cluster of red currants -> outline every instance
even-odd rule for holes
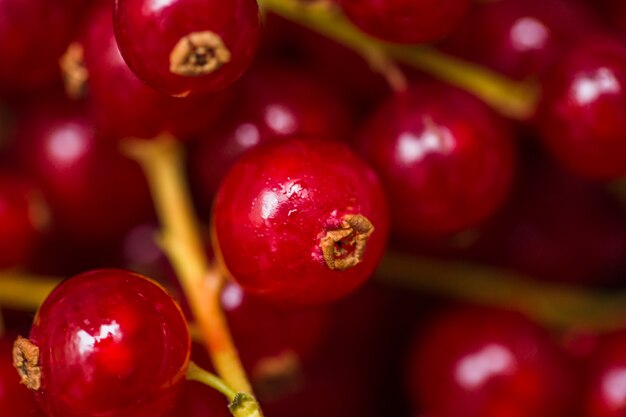
[[[160,191],[127,151],[129,140],[157,143],[166,137],[186,149],[185,166],[194,206],[205,229],[196,230],[215,269],[225,278],[219,302],[264,415],[271,417],[418,415],[432,417],[616,417],[626,414],[626,327],[605,332],[584,328],[550,329],[507,307],[477,306],[391,288],[385,274],[393,274],[393,264],[376,272],[386,252],[487,264],[531,276],[539,289],[549,280],[589,287],[618,288],[626,277],[626,216],[623,204],[605,184],[626,177],[626,7],[621,0],[316,0],[0,0],[0,325],[0,416],[15,417],[213,417],[229,415],[228,401],[214,389],[186,380],[190,359],[207,369],[219,368],[190,337],[189,324],[199,320],[184,277],[153,238],[166,217],[185,214],[152,206]],[[4,273],[68,277],[43,302],[34,317],[3,306]],[[533,113],[523,120],[511,120],[470,93],[448,83],[461,78],[487,92],[502,87],[503,76],[527,93]],[[332,25],[339,39],[366,39],[360,54],[287,19],[293,13],[309,26]],[[395,65],[390,56],[418,53],[417,68]],[[392,71],[405,82],[387,85]],[[480,65],[481,83],[470,80]],[[413,45],[431,43],[436,52]]]

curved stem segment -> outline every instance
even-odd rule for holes
[[[439,79],[472,93],[503,114],[516,119],[527,119],[533,114],[538,96],[538,87],[533,84],[516,82],[484,68],[442,53],[427,46],[408,46],[385,43],[365,35],[342,15],[336,6],[328,4],[318,4],[308,5],[300,0],[260,0],[260,4],[267,10],[319,33],[361,54],[366,58],[386,56],[397,61],[417,68]]]
[[[262,415],[258,403],[249,395],[245,393],[238,393],[229,386],[221,379],[217,376],[199,367],[195,363],[191,362],[187,372],[187,379],[199,382],[215,389],[219,392],[226,396],[229,401],[229,408],[233,417],[261,417]]]
[[[212,267],[207,260],[202,241],[198,232],[200,228],[194,214],[190,197],[184,177],[182,148],[173,138],[162,136],[151,141],[130,140],[123,146],[127,154],[139,162],[144,171],[151,189],[155,206],[161,222],[162,231],[159,237],[159,243],[170,260],[178,275],[203,339],[208,349],[217,372],[234,390],[252,395],[252,390],[231,337],[219,300],[223,279],[217,268]]]
[[[475,303],[520,311],[539,322],[559,328],[577,327],[598,330],[612,330],[626,325],[626,294],[622,293],[605,294],[592,292],[571,286],[538,282],[522,275],[496,268],[475,265],[467,262],[426,260],[404,255],[388,254],[383,261],[379,270],[379,275],[383,281],[406,286],[417,290]]]

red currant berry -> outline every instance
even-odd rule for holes
[[[276,301],[295,305],[321,303],[337,299],[351,292],[365,282],[377,265],[384,250],[388,229],[387,208],[383,191],[374,172],[343,144],[312,139],[290,139],[268,144],[246,155],[234,165],[220,187],[214,208],[214,232],[225,264],[236,280],[246,291]]]
[[[508,76],[519,79],[525,79],[543,74],[551,65],[558,61],[564,49],[578,41],[595,29],[596,24],[592,17],[592,12],[575,1],[565,0],[502,0],[490,2],[474,2],[467,16],[452,34],[446,40],[443,47],[452,53],[487,66]]]
[[[16,372],[11,360],[13,347],[13,342],[7,335],[0,339],[0,415],[8,417],[37,417],[41,415],[33,394],[25,387],[20,384],[20,379]]]
[[[623,330],[599,337],[593,350],[586,361],[587,374],[585,378],[584,417],[622,417],[626,409],[626,331]]]
[[[87,20],[85,33],[81,37],[79,43],[75,43],[72,47],[81,49],[84,61],[84,68],[77,71],[86,71],[90,107],[98,128],[110,136],[118,138],[130,137],[151,138],[163,132],[169,132],[181,140],[193,133],[203,131],[219,117],[231,96],[229,92],[214,94],[209,97],[191,98],[175,98],[159,92],[149,87],[132,72],[120,54],[114,35],[111,15],[113,6],[108,2],[96,8]],[[70,69],[69,80],[76,69]]]
[[[40,237],[40,233],[47,221],[47,212],[40,193],[30,185],[24,178],[20,178],[17,173],[0,173],[0,268],[6,268],[23,264],[29,257]]]
[[[328,311],[324,308],[309,309],[298,311],[280,311],[273,306],[251,296],[235,283],[228,283],[222,293],[221,300],[241,358],[255,386],[255,391],[261,398],[278,394],[299,377],[304,363],[314,358],[323,341],[328,325]]]
[[[478,251],[480,259],[520,271],[531,277],[543,280],[595,285],[620,280],[626,270],[626,217],[622,206],[618,200],[597,185],[572,176],[557,167],[535,158],[525,160],[520,176],[520,183],[508,204],[499,216],[482,229],[474,251]],[[573,208],[563,211],[563,206]]]
[[[45,107],[34,109],[22,115],[16,142],[18,159],[39,184],[51,209],[53,224],[67,239],[81,242],[104,243],[120,241],[128,230],[151,216],[151,201],[146,181],[138,165],[121,154],[116,144],[99,138],[89,120],[81,113],[63,103],[55,102],[56,110]]]
[[[76,276],[59,285],[42,305],[35,319],[28,339],[18,338],[14,351],[14,362],[25,383],[34,391],[39,402],[49,416],[80,417],[101,416],[132,417],[163,416],[172,407],[185,376],[190,353],[190,340],[186,322],[179,307],[162,288],[141,275],[119,270],[98,270]]]
[[[443,86],[433,84],[415,88],[404,94],[394,96],[381,106],[365,128],[361,144],[362,150],[385,184],[389,199],[396,233],[410,236],[429,236],[454,232],[476,225],[495,212],[508,192],[513,171],[514,159],[511,138],[505,125],[482,103],[465,93]]]
[[[273,65],[255,68],[241,80],[239,96],[232,109],[232,116],[223,121],[215,130],[208,131],[200,137],[195,148],[190,154],[191,178],[197,182],[193,185],[198,191],[202,206],[210,210],[213,198],[221,181],[235,161],[245,153],[271,140],[287,138],[293,136],[306,137],[313,136],[333,138],[344,138],[348,135],[350,118],[347,104],[337,97],[323,82],[312,75],[283,66]]]
[[[609,39],[595,38],[580,44],[565,57],[543,83],[543,98],[537,115],[540,130],[547,145],[556,157],[574,172],[591,178],[610,179],[626,175],[626,74],[626,48]]]
[[[571,391],[572,379],[564,358],[545,332],[522,316],[513,313],[483,309],[467,309],[449,313],[431,323],[430,327],[417,339],[412,349],[411,380],[411,392],[418,405],[422,405],[434,415],[440,417],[499,417],[504,416],[527,417],[557,417],[565,415],[571,406]]]
[[[139,78],[155,88],[174,96],[185,96],[211,93],[226,87],[238,78],[252,62],[260,37],[259,11],[256,0],[231,0],[227,2],[216,0],[174,0],[156,2],[149,0],[116,0],[114,18],[116,37],[124,59]]]
[[[0,56],[2,60],[0,67],[0,90],[13,90],[29,89],[44,86],[59,77],[58,60],[65,50],[73,35],[76,26],[75,22],[79,20],[85,3],[83,0],[0,0]]]
[[[337,0],[340,6],[352,22],[365,32],[386,41],[404,43],[415,43],[428,42],[439,39],[447,35],[461,19],[468,8],[469,0],[448,0],[444,2],[433,0]]]

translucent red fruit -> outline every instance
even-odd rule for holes
[[[557,417],[566,415],[574,409],[571,396],[575,379],[565,359],[545,331],[518,314],[488,309],[468,308],[447,313],[430,323],[429,327],[417,337],[411,350],[410,391],[415,402],[437,417]]]
[[[86,20],[84,32],[76,44],[81,49],[87,78],[88,102],[98,128],[110,136],[117,138],[131,137],[152,138],[163,132],[171,133],[179,139],[183,139],[194,133],[203,131],[214,123],[224,110],[232,95],[227,91],[200,98],[175,98],[157,91],[149,87],[132,72],[120,54],[113,30],[111,2],[104,2],[93,10]],[[76,69],[71,68],[67,70],[70,76]],[[76,59],[80,59],[81,50],[78,50]]]
[[[348,107],[342,96],[338,96],[321,80],[303,70],[275,64],[255,67],[240,81],[238,96],[227,115],[215,129],[200,135],[190,156],[191,175],[203,207],[210,210],[213,198],[221,181],[236,160],[247,152],[269,141],[293,136],[306,137],[326,137],[346,140],[349,133],[350,116]]]
[[[465,13],[469,4],[469,0],[448,0],[444,2],[433,0],[389,0],[385,1],[373,0],[336,0],[350,20],[366,33],[386,41],[404,43],[417,43],[434,41],[446,36],[458,23]]]
[[[542,100],[537,115],[540,132],[550,150],[563,164],[576,173],[590,178],[611,179],[626,175],[626,82],[626,48],[610,39],[596,37],[578,45],[562,59],[551,74],[544,80]]]
[[[222,89],[238,78],[251,63],[258,45],[260,34],[259,12],[256,0],[231,0],[227,2],[218,0],[173,0],[163,1],[141,0],[116,0],[114,18],[116,38],[125,60],[138,77],[153,87],[171,95],[182,96],[205,94]]]
[[[214,232],[225,264],[235,279],[245,290],[268,299],[293,305],[322,303],[340,298],[363,284],[372,273],[384,251],[388,229],[388,213],[384,195],[375,173],[343,144],[313,139],[291,139],[269,144],[246,155],[234,165],[220,187],[214,207]]]
[[[60,79],[58,60],[65,50],[73,35],[85,4],[84,0],[0,0],[0,55],[3,59],[0,68],[0,91],[5,90],[16,91],[41,87],[48,84],[56,79]]]
[[[27,371],[27,385],[34,390],[40,404],[49,416],[80,417],[100,416],[131,417],[153,417],[165,415],[173,405],[180,387],[184,380],[190,353],[190,340],[186,322],[179,307],[164,289],[140,275],[120,270],[98,270],[76,276],[59,285],[42,305],[35,319],[28,339],[17,339],[16,348],[25,363],[20,372]],[[42,371],[39,382],[34,367]]]
[[[20,265],[28,259],[40,238],[41,232],[47,221],[47,214],[41,193],[32,186],[27,180],[17,173],[0,172],[0,268],[6,268]]]
[[[326,307],[289,311],[281,311],[270,304],[251,296],[235,283],[228,283],[223,290],[221,298],[222,306],[227,316],[230,327],[241,358],[254,384],[256,393],[262,398],[279,395],[301,377],[304,365],[315,357],[325,337],[330,318]]]
[[[584,404],[584,417],[622,417],[626,409],[626,396],[624,395],[626,388],[626,331],[621,330],[616,332],[605,335],[599,337],[593,350],[586,360],[586,366]]]
[[[33,394],[24,386],[20,384],[20,377],[16,373],[12,360],[13,340],[6,335],[0,339],[0,415],[10,417],[37,417],[41,415]]]
[[[83,113],[61,102],[54,102],[29,111],[21,115],[16,144],[18,159],[39,184],[50,207],[54,226],[66,238],[76,241],[105,243],[120,240],[130,228],[150,217],[152,213],[150,198],[146,182],[138,165],[122,155],[117,145],[98,137],[93,126]],[[51,105],[55,106],[54,110],[50,110]]]
[[[473,2],[469,12],[458,27],[444,42],[443,47],[455,54],[487,66],[510,77],[525,79],[543,74],[552,65],[558,61],[563,51],[596,29],[596,23],[593,18],[593,12],[574,0],[501,0],[490,2]]]
[[[510,133],[505,124],[482,103],[467,94],[448,87],[433,84],[414,88],[406,93],[391,97],[377,110],[363,130],[360,147],[366,158],[377,171],[385,186],[390,203],[395,233],[413,237],[431,236],[452,233],[478,224],[497,210],[508,192],[514,168],[514,154]]]

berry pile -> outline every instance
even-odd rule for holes
[[[626,8],[621,0],[228,0],[0,0],[0,416],[5,417],[347,417],[618,417],[626,414]]]

